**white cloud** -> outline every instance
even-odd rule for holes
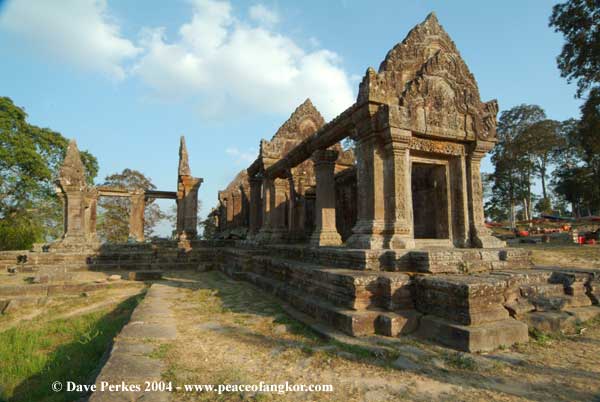
[[[58,2],[43,0],[13,0],[6,3],[0,16],[0,28],[22,36],[28,40],[30,45],[49,54],[87,69],[99,71],[120,80],[125,77],[123,62],[136,56],[141,50],[130,41],[121,36],[117,25],[108,14],[105,0],[62,0]]]
[[[193,97],[201,100],[209,114],[216,114],[235,109],[288,114],[309,96],[326,118],[332,118],[353,103],[354,98],[347,73],[341,68],[339,56],[329,50],[319,49],[308,52],[298,46],[294,40],[267,27],[266,21],[277,15],[262,5],[250,8],[250,18],[261,21],[256,27],[233,17],[231,5],[227,1],[204,0],[194,0],[192,4],[193,10],[192,20],[180,27],[177,40],[169,42],[164,34],[164,28],[147,29],[142,35],[141,45],[146,51],[132,70],[161,96]]]
[[[237,164],[246,164],[254,162],[257,156],[256,152],[253,152],[250,150],[246,152],[240,151],[238,148],[233,147],[225,149],[225,153],[234,158]]]
[[[273,11],[269,9],[262,4],[257,4],[250,7],[249,11],[249,15],[251,19],[262,25],[269,26],[276,25],[279,21],[279,16]]]

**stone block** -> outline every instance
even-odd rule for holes
[[[530,327],[534,328],[542,332],[570,332],[574,330],[577,324],[577,319],[575,316],[563,311],[549,311],[545,312],[532,312],[524,315],[521,319],[523,321]]]
[[[437,275],[433,276],[420,276],[415,279],[415,295],[416,307],[419,312],[426,314],[432,314],[455,322],[464,325],[471,325],[507,319],[509,315],[503,305],[505,300],[504,293],[506,286],[506,282],[500,278],[490,275]]]
[[[586,307],[572,307],[565,310],[565,312],[572,315],[580,322],[584,322],[597,317],[600,316],[600,307],[596,306],[588,306]]]
[[[386,336],[395,336],[407,334],[414,332],[418,327],[421,314],[414,310],[404,310],[406,311],[389,312],[383,313],[378,316],[375,323],[375,333]]]
[[[162,279],[163,272],[161,271],[132,271],[128,273],[128,280],[139,281],[154,280],[158,280]]]
[[[419,329],[416,334],[424,338],[433,340],[452,348],[463,351],[470,352],[480,352],[491,351],[498,348],[528,341],[528,328],[526,324],[513,319],[509,319],[477,325],[467,326],[459,325],[437,317],[431,316],[425,316],[421,318]]]

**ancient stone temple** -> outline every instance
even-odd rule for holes
[[[356,102],[327,124],[309,101],[298,107],[270,141],[261,141],[257,159],[219,195],[219,207],[212,214],[219,223],[218,239],[236,239],[219,250],[218,267],[237,278],[247,280],[283,299],[309,317],[351,335],[379,334],[392,336],[413,333],[461,350],[487,350],[528,340],[528,324],[537,328],[541,322],[558,327],[573,315],[585,316],[592,301],[580,286],[572,297],[565,281],[587,281],[576,274],[532,269],[528,251],[510,247],[491,235],[484,222],[480,161],[496,142],[497,101],[482,101],[475,80],[450,37],[432,13],[389,51],[377,71],[369,67],[360,85]],[[563,306],[559,318],[548,311],[553,304]],[[230,236],[231,228],[244,228],[246,235]],[[352,150],[343,150],[350,138]]]
[[[350,237],[345,239],[347,247],[359,249],[411,249],[434,246],[456,248],[479,248],[502,247],[503,243],[490,235],[484,224],[480,168],[481,158],[494,146],[497,108],[496,101],[481,102],[476,82],[452,41],[432,14],[426,21],[413,29],[405,40],[392,49],[381,64],[378,72],[369,67],[362,81],[356,103],[327,125],[309,100],[302,104],[282,126],[271,141],[261,141],[258,159],[248,168],[248,179],[255,196],[248,197],[250,220],[235,221],[234,226],[248,225],[250,234],[263,241],[296,240],[311,238],[314,245],[341,245],[336,215],[343,219],[340,202],[356,206],[347,221],[353,223]],[[353,182],[361,197],[336,201],[336,175],[347,168],[346,184]],[[237,214],[233,195],[220,200],[228,216],[220,216],[223,223]],[[346,138],[354,140],[356,152],[356,167],[352,155],[341,151],[340,141]],[[306,192],[315,196],[313,206],[306,208]],[[307,224],[308,210],[315,214]]]
[[[331,174],[330,184],[320,180],[321,186],[334,186],[333,175],[354,167],[354,159],[352,151],[343,151],[340,144],[335,144],[319,157],[304,160],[277,175],[271,176],[264,173],[270,166],[285,157],[289,151],[299,146],[313,135],[324,123],[324,119],[308,98],[295,110],[287,121],[279,128],[270,141],[261,140],[257,159],[244,171],[240,172],[227,188],[219,193],[219,207],[217,213],[221,238],[240,237],[241,233],[246,233],[246,238],[256,242],[267,243],[283,241],[288,242],[301,242],[310,240],[316,245],[341,245],[341,238],[335,227],[335,199],[316,200],[315,193],[321,175],[325,181],[327,175]],[[317,209],[317,202],[329,201],[329,207]],[[315,216],[315,211],[322,211],[320,216]]]
[[[508,246],[489,232],[484,221],[480,161],[496,142],[497,101],[481,101],[476,82],[453,42],[432,13],[387,54],[377,70],[368,67],[359,87],[356,102],[327,123],[309,99],[298,106],[270,139],[260,141],[256,159],[218,193],[218,204],[208,216],[217,230],[213,239],[197,239],[197,198],[202,179],[191,176],[185,140],[180,141],[177,192],[131,190],[88,186],[74,141],[70,144],[58,184],[65,206],[65,235],[54,247],[95,243],[96,198],[107,195],[132,198],[130,222],[131,243],[116,251],[81,253],[77,256],[89,269],[218,269],[238,280],[248,281],[283,300],[295,317],[331,334],[402,336],[410,334],[464,351],[486,351],[528,340],[528,329],[562,330],[600,314],[600,279],[596,273],[580,269],[533,267],[528,250]],[[177,201],[177,239],[143,244],[143,208],[148,198],[171,198]],[[28,253],[28,265],[44,264],[43,253]]]

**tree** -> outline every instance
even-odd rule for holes
[[[126,197],[101,197],[98,203],[100,212],[97,227],[97,231],[101,239],[111,242],[125,242],[128,240],[129,228],[130,200]],[[103,186],[123,188],[129,190],[154,190],[156,187],[149,178],[138,171],[129,169],[125,169],[120,173],[116,173],[106,177]],[[166,215],[154,201],[150,200],[146,205],[144,216],[145,221],[144,226],[144,233],[145,237],[151,237],[156,226]]]
[[[59,133],[47,128],[41,128],[27,123],[27,115],[23,109],[15,105],[10,98],[0,96],[0,249],[29,249],[34,242],[49,240],[58,236],[62,230],[62,206],[55,192],[53,180],[57,177],[59,168],[66,153],[68,140]],[[98,163],[94,156],[85,151],[80,153],[86,170],[86,179],[92,184],[98,170]]]
[[[543,205],[551,209],[550,200],[547,190],[546,182],[548,170],[550,164],[564,146],[564,140],[560,133],[561,127],[561,123],[557,121],[546,119],[534,123],[530,125],[522,131],[518,138],[518,145],[527,156],[541,180]]]
[[[200,225],[199,225],[202,229],[202,234],[201,238],[207,240],[209,240],[214,239],[217,232],[217,227],[214,218],[210,216],[207,217],[207,218],[200,222]]]
[[[577,97],[582,97],[585,92],[600,82],[600,0],[570,0],[554,6],[549,24],[557,32],[561,32],[565,37],[566,41],[560,54],[556,59],[562,76],[570,82],[576,79],[578,88]]]
[[[529,105],[521,104],[501,113],[497,127],[498,141],[492,153],[492,161],[495,167],[495,171],[492,175],[492,194],[487,203],[487,211],[495,211],[496,216],[508,216],[512,227],[515,227],[516,215],[516,206],[518,202],[522,202],[524,214],[524,219],[530,219],[533,199],[531,188],[535,167],[531,158],[527,151],[527,146],[522,137],[523,133],[534,124],[546,119],[546,115],[542,108],[536,105]]]
[[[600,214],[600,87],[596,87],[590,91],[588,98],[581,108],[581,119],[579,125],[578,130],[574,131],[575,141],[579,146],[581,150],[581,156],[588,175],[588,189],[589,198],[587,201],[589,210],[591,214]]]

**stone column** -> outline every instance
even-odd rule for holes
[[[130,206],[129,229],[129,237],[139,242],[144,242],[144,222],[145,200],[145,195],[143,191],[137,191],[130,194]]]
[[[179,159],[177,193],[177,233],[179,242],[179,246],[187,249],[191,246],[189,241],[197,236],[197,225],[198,191],[203,181],[202,178],[193,177],[189,167],[188,154],[183,135],[180,140]]]
[[[277,242],[282,240],[286,237],[287,231],[285,224],[285,212],[287,197],[288,186],[287,179],[281,179],[277,178],[273,182],[272,188],[273,192],[270,200],[272,205],[270,213],[271,232],[270,241],[273,242]]]
[[[227,193],[226,198],[225,196],[226,217],[226,228],[230,230],[233,226],[234,211],[233,198],[231,193]]]
[[[412,206],[411,167],[409,145],[411,131],[392,127],[388,127],[383,134],[385,144],[384,163],[384,184],[383,188],[385,215],[385,232],[383,248],[394,249],[414,248],[415,244],[414,239]]]
[[[357,221],[352,231],[353,233],[346,243],[350,248],[369,249],[383,249],[384,241],[383,235],[384,227],[383,173],[382,145],[379,136],[368,127],[359,131],[356,147],[357,151]]]
[[[86,195],[85,226],[86,240],[91,243],[95,243],[99,241],[98,240],[96,229],[97,219],[97,208],[98,194],[97,190],[93,189],[88,191]]]
[[[262,184],[262,179],[258,177],[250,177],[249,180],[250,187],[249,214],[249,237],[255,236],[258,232],[261,226],[262,202],[261,192]]]
[[[335,186],[334,177],[335,163],[338,156],[338,152],[334,150],[316,150],[313,155],[316,179],[315,229],[310,240],[311,246],[337,246],[342,243],[341,238],[336,229],[335,208]]]
[[[234,228],[238,228],[241,224],[241,196],[240,190],[236,189],[236,190],[232,191],[231,196],[232,202],[233,216],[232,223]]]
[[[271,227],[271,215],[274,205],[274,184],[272,179],[263,176],[262,183],[262,224],[260,229],[257,235],[256,239],[261,242],[267,242],[270,240],[272,228]]]
[[[491,235],[490,231],[485,225],[485,221],[483,203],[483,193],[480,169],[480,164],[481,160],[494,144],[492,143],[478,141],[474,146],[467,159],[467,179],[469,202],[469,212],[471,247],[484,248],[506,247],[505,242]]]
[[[464,155],[454,156],[449,165],[450,171],[450,177],[451,183],[449,191],[451,192],[453,205],[452,212],[453,213],[452,224],[453,242],[455,247],[465,248],[470,246],[469,230],[470,232],[468,200],[466,159]]]
[[[85,223],[84,195],[82,191],[78,189],[77,190],[65,189],[63,197],[64,203],[64,214],[63,218],[65,230],[63,237],[67,242],[82,242],[85,240],[85,236],[84,221]]]

